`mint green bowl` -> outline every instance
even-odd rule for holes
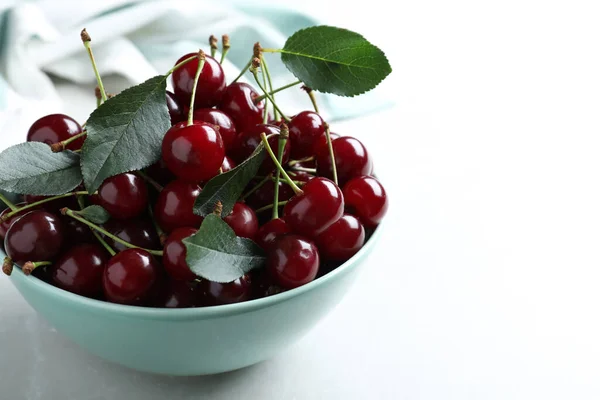
[[[361,266],[372,251],[381,233],[380,227],[361,250],[354,257],[332,272],[302,287],[269,297],[236,304],[201,308],[179,309],[160,309],[118,305],[82,297],[52,286],[36,278],[26,276],[16,267],[11,277],[14,284],[30,305],[59,331],[83,348],[100,357],[137,370],[161,374],[186,376],[212,374],[235,370],[266,360],[301,338],[307,332],[340,301],[355,279]]]

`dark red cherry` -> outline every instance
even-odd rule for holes
[[[68,116],[61,114],[51,114],[38,119],[30,128],[27,135],[27,142],[42,142],[50,145],[56,143],[66,140],[78,134],[82,133],[82,128],[75,120]],[[70,150],[77,150],[81,148],[85,139],[79,138],[66,147]]]
[[[161,308],[190,308],[196,306],[197,300],[199,294],[195,284],[186,282],[170,280],[162,286],[153,302],[152,301],[153,306]]]
[[[351,180],[344,186],[343,191],[346,207],[352,214],[356,215],[367,228],[375,228],[381,221],[387,212],[388,206],[388,198],[385,189],[377,179],[369,176],[360,176]]]
[[[213,176],[206,180],[204,183],[208,182],[208,181],[221,173],[224,173],[229,171],[236,167],[236,163],[230,158],[227,156],[225,156],[220,171],[216,171],[218,172]]]
[[[260,135],[264,132],[267,136],[274,135],[268,139],[271,148],[276,156],[278,153],[278,144],[280,129],[272,125],[258,124],[248,129],[239,134],[236,138],[232,155],[235,160],[240,163],[249,157],[259,145],[262,140]],[[270,157],[266,157],[259,171],[265,174],[275,170],[275,165]],[[290,141],[288,139],[284,148],[283,159],[282,165],[288,162],[291,149]]]
[[[176,229],[169,235],[164,245],[163,264],[165,269],[172,279],[187,281],[192,281],[198,277],[189,269],[186,261],[187,251],[185,246],[182,241],[184,239],[193,235],[197,232],[197,229],[184,227]]]
[[[51,267],[53,283],[60,288],[83,296],[94,297],[102,293],[102,279],[105,265],[110,257],[103,248],[95,244],[84,244],[73,247],[65,253],[55,265]]]
[[[169,170],[161,156],[159,161],[147,168],[145,171],[148,175],[151,178],[161,185],[166,185],[170,182],[176,179],[175,175]]]
[[[176,180],[167,185],[161,192],[155,206],[155,217],[159,225],[166,233],[170,233],[175,229],[181,227],[199,227],[203,220],[203,218],[194,214],[193,211],[194,202],[202,190],[198,185]]]
[[[209,108],[218,104],[223,96],[226,86],[225,76],[221,64],[207,54],[205,62],[197,84],[194,108]],[[172,75],[174,91],[176,96],[182,104],[189,106],[199,61],[195,59],[174,71]],[[196,53],[189,53],[180,58],[176,64],[196,55]]]
[[[96,239],[93,234],[91,229],[86,225],[70,217],[61,215],[61,220],[63,225],[65,238],[64,243],[70,247],[77,245],[83,244],[96,243]]]
[[[251,128],[256,125],[262,123],[265,104],[264,99],[256,104],[254,100],[260,95],[253,87],[246,83],[235,82],[227,87],[218,108],[227,114],[233,121],[236,127],[237,132],[241,132]]]
[[[323,120],[317,113],[310,111],[303,111],[293,117],[288,125],[289,129],[289,138],[292,144],[292,148],[291,157],[294,159],[300,159],[314,155],[315,144],[318,142],[319,138],[325,134],[325,125]]]
[[[125,173],[108,178],[104,181],[98,190],[98,199],[100,204],[113,218],[122,219],[129,219],[138,216],[146,210],[148,203],[148,194],[147,187],[143,179],[132,173]]]
[[[267,250],[270,248],[277,238],[283,235],[291,232],[291,230],[287,223],[281,218],[277,218],[269,221],[260,227],[255,237],[255,241],[262,249]]]
[[[237,134],[235,126],[231,118],[222,111],[216,109],[204,108],[202,109],[195,109],[193,115],[194,121],[201,121],[213,125],[218,126],[218,131],[221,136],[226,152],[232,148],[233,142]]]
[[[182,121],[186,118],[183,107],[179,104],[178,100],[174,94],[170,91],[166,91],[166,101],[171,121],[171,125],[175,125],[177,123]]]
[[[142,248],[153,250],[160,248],[160,241],[152,222],[147,218],[140,217],[135,219],[121,220],[112,219],[103,225],[103,228],[112,234],[129,243]],[[128,247],[108,237],[104,237],[107,243],[118,252],[126,250]]]
[[[319,270],[319,253],[315,244],[301,236],[292,234],[288,234],[280,237],[273,243],[267,253],[267,270],[276,283],[280,286],[287,289],[292,289],[303,285],[315,279]]]
[[[358,252],[364,244],[365,240],[365,230],[361,222],[355,217],[346,213],[337,221],[318,236],[316,240],[322,259],[330,261],[346,261]]]
[[[25,262],[32,261],[52,261],[58,254],[63,243],[64,236],[62,223],[58,217],[45,211],[35,210],[24,215],[13,223],[6,234],[4,244],[7,255],[16,263],[22,266]]]
[[[328,155],[329,153],[329,149],[327,143],[327,138],[325,133],[318,138],[314,144],[313,151],[311,155],[317,155],[322,153],[323,152],[327,152]],[[332,132],[331,132],[330,135],[332,142],[341,136],[337,134]],[[310,166],[312,167],[316,166],[316,163],[314,166]]]
[[[273,203],[274,199],[274,183],[270,182],[266,182],[259,188],[248,196],[245,201],[250,206],[255,209],[261,208]],[[294,193],[291,187],[287,183],[281,182],[279,184],[279,192],[278,201],[286,201],[293,197]],[[249,186],[248,190],[253,187],[259,182],[253,181]]]
[[[224,146],[220,134],[210,125],[206,123],[194,123],[195,124],[183,128],[173,127],[167,131],[162,143],[162,157],[170,171],[174,173],[178,178],[189,182],[198,183],[206,180],[217,174],[223,162],[225,155]]]
[[[258,230],[258,220],[254,210],[244,203],[236,202],[231,213],[222,219],[234,230],[234,231],[237,236],[246,238],[253,239]]]
[[[248,275],[244,275],[244,276],[229,283],[219,283],[206,280],[202,280],[199,285],[199,288],[203,293],[206,302],[210,305],[220,305],[236,303],[249,300],[251,296],[251,282]]]
[[[33,210],[30,209],[21,211],[17,213],[6,221],[2,221],[2,217],[7,214],[11,212],[11,208],[7,208],[0,213],[0,228],[0,239],[4,239],[8,230],[13,223],[22,216]],[[28,204],[24,202],[22,203],[16,204],[16,208],[20,208]]]
[[[143,305],[154,295],[159,283],[161,276],[161,267],[151,254],[141,249],[128,249],[113,256],[106,264],[103,276],[103,288],[107,301],[115,303],[131,305]]]
[[[344,136],[331,141],[335,155],[338,179],[338,183],[342,186],[352,178],[363,175],[371,175],[373,168],[372,162],[366,149],[359,140],[352,137]],[[333,176],[331,159],[329,151],[322,150],[317,156],[317,174],[331,179]]]
[[[334,223],[343,215],[344,205],[344,201],[342,193],[338,186],[327,178],[317,177],[312,179],[302,187],[303,193],[295,196],[284,206],[284,218],[291,228],[293,232],[306,236],[309,238],[314,238]]]

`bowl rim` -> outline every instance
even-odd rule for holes
[[[58,297],[66,301],[72,301],[88,308],[110,312],[123,316],[131,316],[154,319],[175,320],[206,319],[228,316],[250,312],[275,305],[327,284],[347,272],[368,255],[380,237],[382,229],[380,224],[360,250],[351,258],[329,273],[302,286],[274,295],[232,304],[201,307],[168,309],[164,308],[135,306],[118,304],[89,298],[61,289],[39,279],[26,276],[19,267],[15,267],[10,278],[17,279],[25,284],[50,296]],[[4,255],[4,251],[0,248],[0,254]]]

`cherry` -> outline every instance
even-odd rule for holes
[[[196,306],[198,294],[196,290],[196,285],[186,282],[170,280],[161,289],[153,302],[153,306],[163,308],[188,308]]]
[[[226,152],[232,147],[235,138],[237,134],[235,126],[231,118],[221,110],[205,108],[203,109],[195,109],[193,115],[194,121],[201,121],[218,127],[218,131],[221,136]]]
[[[175,175],[169,170],[165,162],[161,157],[159,161],[147,168],[146,171],[147,175],[158,183],[163,186],[176,179]]]
[[[248,158],[260,144],[262,140],[260,135],[264,132],[267,136],[274,135],[268,139],[269,144],[276,155],[278,154],[278,145],[280,129],[276,126],[263,124],[258,124],[244,131],[237,136],[234,145],[232,153],[233,158],[239,163]],[[258,171],[265,174],[275,170],[275,165],[270,157],[266,157]],[[291,149],[290,141],[288,139],[284,148],[282,165],[288,162]]]
[[[161,192],[155,206],[155,217],[160,227],[168,234],[178,227],[199,227],[203,220],[202,216],[198,216],[193,213],[193,206],[196,199],[202,190],[198,185],[176,180],[167,185]]]
[[[258,124],[262,123],[265,104],[265,100],[255,103],[255,99],[260,95],[253,87],[246,83],[235,82],[227,87],[219,105],[218,108],[227,114],[234,122],[237,132],[242,132]]]
[[[127,219],[135,217],[141,214],[146,208],[148,204],[148,192],[144,180],[137,175],[130,173],[124,173],[106,179],[98,189],[98,197],[99,203],[113,218],[122,219]]]
[[[276,218],[269,221],[260,227],[255,237],[255,241],[262,249],[266,250],[270,249],[270,248],[277,238],[287,233],[291,233],[291,229],[288,225],[284,220],[280,218]]]
[[[258,230],[258,220],[254,210],[244,203],[236,202],[231,213],[222,219],[234,230],[234,231],[237,236],[246,238],[253,239]]]
[[[14,222],[27,213],[33,210],[30,209],[25,210],[18,212],[7,220],[0,223],[0,239],[4,239],[8,230]],[[0,221],[2,221],[2,217],[12,211],[10,208],[7,208],[0,213]],[[16,204],[16,208],[20,208],[28,204],[24,202],[22,203]]]
[[[68,116],[63,114],[51,114],[38,119],[30,128],[27,135],[27,142],[42,142],[50,145],[56,143],[66,140],[78,134],[82,133],[82,128],[75,120]],[[69,144],[66,148],[70,150],[77,150],[81,148],[85,139],[82,137]]]
[[[303,193],[295,196],[284,206],[284,218],[294,232],[311,238],[315,237],[329,227],[343,215],[344,205],[344,201],[342,193],[338,186],[327,178],[317,177],[307,182],[302,188]]]
[[[185,246],[182,241],[184,239],[191,236],[197,232],[197,229],[185,227],[176,229],[169,235],[164,245],[163,264],[167,272],[171,278],[177,280],[192,281],[198,277],[189,269],[186,261],[187,251]]]
[[[205,58],[205,63],[201,72],[197,86],[194,106],[200,108],[209,108],[218,104],[223,96],[226,88],[225,76],[221,64],[213,58],[207,55]],[[174,71],[172,75],[174,91],[176,96],[182,104],[190,104],[191,97],[196,73],[200,61],[196,58]],[[196,55],[196,53],[189,53],[180,58],[176,64]]]
[[[292,145],[292,152],[291,157],[294,159],[300,159],[308,157],[314,154],[315,145],[318,141],[320,137],[325,135],[325,125],[323,120],[317,113],[310,111],[303,111],[293,117],[288,125],[290,138]]]
[[[96,240],[90,228],[86,225],[70,217],[61,215],[61,220],[63,225],[65,238],[64,243],[70,246],[88,243],[95,243]]]
[[[315,279],[319,270],[319,253],[314,243],[298,235],[291,234],[287,234],[278,238],[272,245],[268,251],[267,256],[267,270],[276,283],[280,286],[287,289],[292,289],[303,285]]]
[[[274,199],[274,184],[271,182],[265,182],[262,186],[252,193],[246,198],[246,203],[255,209],[261,208],[273,203]],[[280,181],[279,186],[279,192],[278,201],[286,201],[293,197],[294,193],[291,187],[286,183]],[[257,184],[257,182],[253,182],[250,187]]]
[[[327,152],[327,154],[329,154],[329,150],[327,142],[327,138],[326,134],[323,134],[317,139],[316,140],[313,147],[313,153],[310,155],[317,155],[322,153],[323,152]],[[332,141],[332,143],[335,139],[340,138],[340,135],[336,134],[337,133],[330,132],[330,137]],[[315,165],[310,167],[315,167],[316,165],[315,163]]]
[[[112,219],[103,225],[104,229],[123,240],[136,246],[147,249],[158,249],[160,246],[160,241],[152,222],[147,218],[135,218],[137,219],[121,220]],[[125,251],[128,247],[108,237],[104,237],[107,243],[118,252]]]
[[[381,221],[385,215],[389,206],[388,199],[385,189],[377,179],[369,176],[361,176],[352,179],[344,186],[343,191],[347,209],[358,217],[363,224],[368,228],[375,228]]]
[[[47,212],[39,210],[29,212],[13,222],[6,234],[4,244],[7,255],[17,264],[22,265],[26,262],[31,261],[51,261],[57,256],[63,243],[63,227],[60,219],[56,216]]]
[[[266,297],[286,291],[274,283],[273,279],[265,268],[251,271],[252,291],[252,298],[256,299]]]
[[[105,264],[108,262],[109,257],[104,249],[98,245],[94,244],[83,244],[70,248],[60,259],[57,264],[51,267],[52,273],[52,279],[55,285],[67,291],[89,297],[98,295],[102,293],[102,278]]]
[[[346,261],[360,250],[364,244],[365,240],[365,229],[359,220],[355,217],[346,213],[337,221],[319,235],[316,239],[320,254],[324,260],[341,261]]]
[[[114,303],[133,305],[142,305],[152,297],[158,287],[161,276],[161,271],[160,266],[150,253],[141,249],[128,249],[113,256],[106,264],[103,276],[103,289],[107,300]]]
[[[213,178],[221,173],[224,173],[229,171],[236,167],[236,163],[230,158],[226,155],[221,166],[221,169],[216,174],[205,181],[206,182]]]
[[[174,173],[177,177],[186,181],[196,183],[206,180],[217,174],[223,162],[225,155],[225,149],[220,135],[209,123],[199,122],[182,128],[175,126],[168,130],[162,142],[162,157],[170,171]]]
[[[206,302],[210,305],[219,305],[236,303],[248,300],[251,296],[251,282],[248,275],[245,275],[229,283],[223,283],[213,282],[206,280],[202,280],[199,285],[200,289],[204,296]]]
[[[179,103],[175,95],[171,91],[166,91],[166,102],[168,109],[171,121],[171,125],[175,125],[175,124],[184,120],[185,118],[184,110]]]
[[[342,186],[351,179],[358,176],[371,174],[373,169],[372,162],[366,149],[362,143],[357,139],[347,136],[338,138],[332,141],[332,144],[335,156],[338,179],[338,183]],[[330,178],[333,176],[331,159],[328,151],[321,150],[317,155],[317,172],[319,176],[324,176]]]

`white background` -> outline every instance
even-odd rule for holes
[[[0,375],[3,397],[14,399],[194,399],[199,398],[238,399],[600,399],[600,244],[600,133],[600,14],[594,1],[412,1],[408,2],[372,1],[356,3],[304,0],[295,5],[319,14],[329,23],[359,31],[387,52],[395,72],[383,85],[397,107],[372,116],[334,126],[334,131],[359,137],[369,147],[392,201],[384,237],[356,286],[333,313],[300,342],[273,360],[234,373],[201,378],[168,378],[135,373],[83,353],[38,319],[5,278],[0,280]],[[93,108],[93,97],[87,103],[69,104],[63,110],[82,118],[85,107]],[[76,88],[62,87],[67,96],[77,96]]]

